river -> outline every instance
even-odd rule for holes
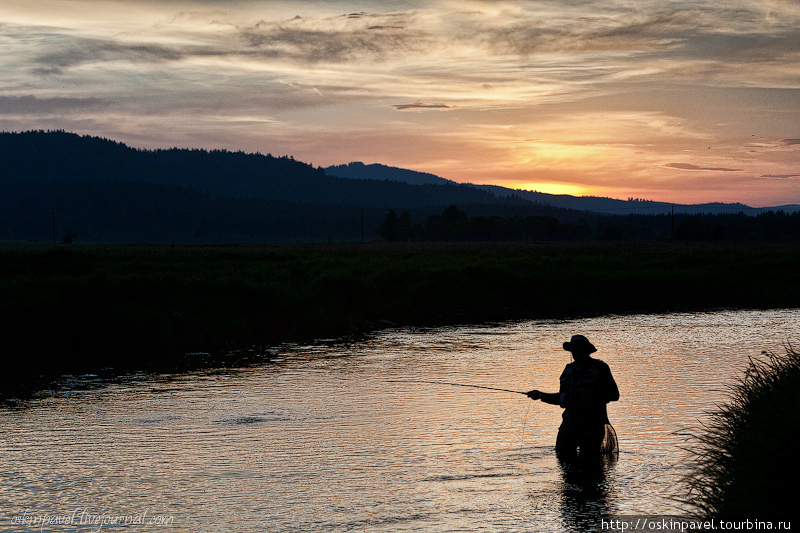
[[[547,532],[591,530],[602,517],[680,514],[687,452],[686,432],[697,431],[709,412],[726,399],[726,389],[764,349],[783,354],[785,342],[799,343],[800,315],[796,309],[597,317],[559,321],[550,320],[427,329],[384,330],[362,341],[283,346],[270,350],[270,363],[238,369],[212,369],[177,375],[136,375],[106,383],[90,376],[65,378],[62,389],[0,411],[0,531],[104,532],[294,532],[305,531],[452,532]],[[595,356],[609,363],[621,391],[620,401],[609,404],[609,416],[619,436],[620,454],[601,476],[588,479],[559,465],[553,447],[562,410],[517,394],[409,381],[444,381],[525,391],[536,388],[555,393],[560,373],[571,356],[560,347],[574,333],[583,333],[599,348]]]

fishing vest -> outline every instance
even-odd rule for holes
[[[619,399],[619,392],[607,364],[597,359],[590,359],[579,364],[575,362],[568,364],[560,377],[560,405],[565,409],[564,418],[587,423],[607,423],[606,403]]]

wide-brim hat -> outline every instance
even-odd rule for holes
[[[593,344],[583,335],[572,335],[570,342],[563,342],[563,349],[571,352],[580,351],[591,353],[598,351]]]

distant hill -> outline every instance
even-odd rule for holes
[[[522,200],[567,209],[613,214],[670,214],[674,208],[675,213],[688,214],[711,213],[737,213],[742,212],[749,215],[756,215],[763,212],[783,210],[789,212],[800,211],[800,205],[792,204],[761,208],[755,208],[739,203],[677,204],[636,199],[632,200],[621,200],[603,197],[588,196],[580,197],[569,195],[557,195],[533,191],[513,189],[496,185],[483,185],[469,184],[474,188],[492,193],[498,199],[515,197]],[[325,169],[326,173],[333,176],[357,179],[386,180],[413,184],[432,183],[457,183],[431,174],[377,164],[366,164],[359,162],[352,162],[346,165],[331,166]]]
[[[578,197],[567,195],[556,195],[531,191],[522,191],[491,185],[477,185],[474,187],[494,193],[499,199],[508,196],[516,196],[534,202],[540,202],[557,207],[601,213],[625,215],[626,214],[641,214],[646,215],[671,213],[673,209],[676,214],[694,214],[709,213],[713,214],[736,213],[742,213],[752,216],[771,211],[778,211],[795,212],[800,211],[800,204],[791,204],[758,208],[739,203],[726,203],[680,204],[637,199],[625,200],[591,196]]]
[[[417,185],[434,184],[436,185],[453,184],[457,183],[432,174],[378,164],[371,164],[367,165],[361,162],[352,162],[345,165],[331,166],[324,169],[327,175],[344,178],[367,180],[377,180],[394,181]]]
[[[410,208],[471,203],[498,203],[497,199],[489,192],[450,182],[436,185],[414,186],[396,181],[347,179],[328,176],[323,170],[287,157],[237,152],[180,149],[158,150],[139,150],[110,140],[61,132],[26,132],[17,134],[0,133],[0,184],[23,183],[80,183],[89,181],[112,182],[135,182],[175,186],[208,193],[213,196],[338,206],[352,206],[368,208]]]
[[[800,206],[790,206],[762,208],[755,208],[739,203],[677,204],[638,199],[626,200],[621,200],[604,197],[586,196],[557,195],[532,191],[518,190],[492,185],[474,185],[479,189],[491,192],[500,198],[514,196],[530,201],[545,203],[556,207],[601,213],[624,215],[629,214],[641,214],[646,215],[671,213],[674,207],[675,213],[688,214],[711,213],[737,213],[742,212],[749,215],[755,215],[765,211],[781,209],[792,211],[800,210]]]

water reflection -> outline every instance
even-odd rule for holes
[[[275,352],[275,363],[235,370],[211,370],[173,376],[138,376],[81,391],[68,389],[28,402],[25,409],[0,409],[0,530],[12,530],[8,521],[30,509],[32,513],[87,511],[133,514],[145,511],[174,517],[174,522],[151,530],[158,533],[186,531],[258,533],[304,531],[551,532],[591,530],[601,516],[675,513],[673,501],[686,444],[678,431],[698,425],[705,412],[723,399],[725,386],[745,369],[748,358],[766,349],[777,351],[800,330],[800,316],[795,309],[773,311],[606,317],[566,322],[540,321],[477,327],[385,331],[358,343],[285,347]],[[396,382],[391,380],[460,382],[514,390],[557,390],[558,378],[570,357],[560,344],[576,331],[586,332],[613,368],[622,399],[609,405],[609,416],[619,434],[620,458],[597,471],[576,470],[557,461],[553,448],[562,410],[514,394],[476,389]],[[122,533],[130,529],[104,525],[103,531]],[[42,531],[83,531],[53,527]]]
[[[597,460],[589,462],[584,462],[572,460],[559,460],[559,467],[562,483],[560,505],[563,524],[570,531],[580,532],[595,531],[602,531],[602,519],[607,520],[617,512],[609,507],[615,499],[615,489],[612,482],[613,478],[613,470],[617,461],[616,455],[609,455]]]

